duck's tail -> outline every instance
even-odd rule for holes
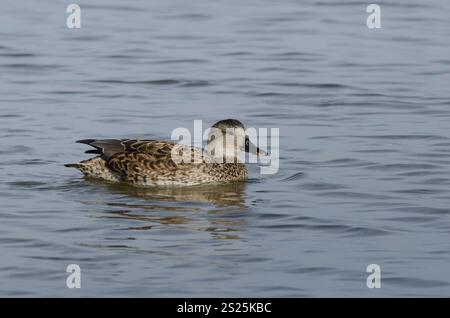
[[[71,164],[64,164],[65,167],[80,169],[81,169],[82,165],[83,164],[78,163],[75,163]]]
[[[84,175],[88,177],[104,179],[110,181],[117,181],[121,178],[111,171],[107,165],[105,160],[100,157],[96,157],[76,163],[65,164],[64,167],[75,168],[81,171]]]
[[[93,168],[96,168],[96,163],[98,166],[98,161],[94,160],[96,158],[92,158],[92,159],[85,160],[78,163],[74,163],[64,164],[65,167],[78,169],[79,170],[84,174],[88,176],[90,174],[96,169]]]

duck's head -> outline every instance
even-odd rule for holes
[[[212,126],[208,135],[208,142],[206,150],[213,157],[224,160],[224,162],[235,162],[239,160],[238,151],[244,151],[260,156],[267,156],[268,153],[260,149],[252,143],[246,134],[244,125],[239,120],[233,119],[225,119],[217,122]]]

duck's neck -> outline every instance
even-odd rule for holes
[[[239,152],[235,146],[233,145],[226,146],[221,140],[217,140],[209,143],[206,148],[208,155],[213,158],[214,162],[219,163],[243,163],[239,157]]]

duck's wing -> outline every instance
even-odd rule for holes
[[[174,145],[174,142],[151,140],[116,139],[85,139],[83,140],[78,140],[77,143],[81,143],[89,145],[96,148],[86,151],[86,153],[103,155],[102,156],[105,160],[109,160],[113,156],[117,154],[126,152],[131,153],[143,153],[151,156],[155,158],[160,158],[169,155]]]
[[[99,154],[106,162],[108,167],[115,172],[126,175],[132,172],[138,173],[138,171],[148,170],[171,171],[186,168],[186,164],[190,163],[192,158],[202,158],[202,150],[188,146],[183,146],[169,141],[147,140],[136,140],[126,139],[122,140],[112,139],[97,140],[91,139],[77,141],[77,142],[89,145],[96,149],[85,151],[88,153]],[[175,150],[182,155],[174,160],[171,153]],[[179,146],[181,148],[174,148]]]

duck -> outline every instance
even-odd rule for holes
[[[212,183],[215,184],[244,181],[248,178],[248,171],[244,162],[240,160],[239,153],[246,152],[259,156],[268,156],[267,152],[260,149],[252,143],[245,133],[245,127],[238,119],[227,119],[216,122],[209,131],[206,148],[202,149],[172,141],[135,139],[83,139],[75,142],[88,145],[94,148],[84,152],[96,156],[78,163],[65,164],[66,167],[75,168],[82,172],[85,177],[99,179],[110,182],[119,182],[139,186],[188,186]]]

